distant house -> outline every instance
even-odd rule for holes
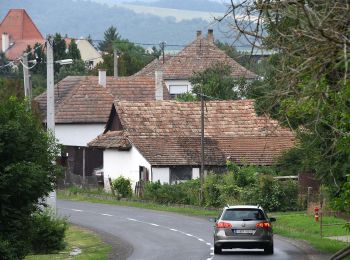
[[[176,98],[177,95],[183,93],[188,92],[192,90],[192,86],[189,80],[194,74],[196,72],[201,72],[219,62],[221,62],[230,66],[232,71],[232,76],[236,78],[244,78],[249,80],[257,78],[257,75],[242,66],[230,57],[222,50],[217,47],[214,43],[214,39],[213,30],[208,30],[208,34],[207,38],[203,38],[201,31],[197,31],[197,36],[195,40],[174,56],[166,55],[164,58],[160,57],[159,61],[154,60],[135,75],[153,75],[155,70],[162,70],[165,83],[172,98]]]
[[[98,51],[96,49],[87,39],[82,38],[76,40],[77,48],[79,49],[81,56],[81,58],[89,68],[94,68],[99,62],[103,62],[102,54]],[[69,43],[70,45],[71,40],[70,38],[65,38],[65,41],[68,47]]]
[[[88,146],[103,149],[103,166],[105,181],[105,186],[108,190],[109,185],[107,181],[108,177],[114,179],[120,176],[130,178],[134,184],[139,180],[159,181],[163,183],[175,183],[199,177],[200,165],[200,146],[201,119],[200,102],[157,101],[133,102],[115,101],[112,109],[104,133],[90,142]],[[206,103],[205,122],[205,169],[219,172],[225,169],[227,159],[239,164],[272,165],[282,152],[292,147],[294,142],[294,135],[290,130],[279,126],[277,122],[266,117],[256,116],[253,100],[242,100],[238,101],[215,101]]]
[[[55,87],[55,136],[60,144],[64,145],[69,167],[71,173],[87,176],[91,175],[94,168],[102,166],[102,151],[88,148],[87,143],[104,131],[105,126],[108,119],[113,102],[115,99],[127,101],[144,101],[155,100],[156,90],[157,87],[155,77],[148,76],[122,77],[118,78],[110,77],[106,77],[104,73],[100,73],[100,77],[90,76],[69,76],[59,82]],[[42,121],[46,124],[46,91],[34,99],[42,116]],[[163,99],[171,99],[165,87],[161,81],[157,88],[162,88]]]
[[[28,45],[32,47],[37,43],[44,43],[45,40],[40,32],[24,9],[10,9],[0,25],[1,43],[0,41],[1,50],[5,55],[8,60],[14,60],[22,55],[22,54],[26,49]]]

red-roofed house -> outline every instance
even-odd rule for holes
[[[0,30],[1,40],[0,44],[1,48],[1,51],[5,53],[6,58],[10,60],[14,60],[20,56],[24,52],[28,45],[33,47],[35,43],[44,43],[45,41],[42,35],[29,16],[27,12],[23,9],[10,9],[0,25]]]
[[[108,177],[114,179],[120,176],[130,178],[134,184],[140,180],[160,181],[164,183],[173,183],[199,177],[200,159],[200,149],[201,115],[200,102],[181,102],[165,101],[129,102],[114,102],[105,132],[89,143],[89,146],[104,149],[103,156],[103,166],[105,181],[105,188],[109,188]],[[267,117],[259,116],[255,113],[253,100],[240,100],[238,101],[212,101],[206,103],[205,122],[205,169],[219,171],[225,169],[227,158],[237,164],[272,165],[281,153],[294,145],[294,135],[290,130],[279,126],[277,122]]]

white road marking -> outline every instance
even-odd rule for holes
[[[70,209],[73,211],[79,212],[83,212],[83,210],[75,209]]]
[[[114,215],[106,214],[102,214],[100,215],[112,217]]]
[[[213,251],[213,248],[210,243],[207,242],[203,239],[193,235],[176,229],[163,226],[153,223],[142,221],[136,219],[130,218],[125,218],[128,220],[138,222],[140,223],[152,225],[152,226],[166,228],[172,231],[181,233],[189,237],[192,237],[198,240],[198,241],[206,243],[206,245],[211,246],[210,250]],[[212,257],[208,258],[207,259],[207,260],[211,260],[214,258]],[[211,252],[210,255],[215,255],[213,254],[215,253]],[[104,215],[103,213],[102,215]]]

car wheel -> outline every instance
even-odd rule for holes
[[[214,254],[221,254],[222,252],[222,248],[219,246],[215,246],[214,244]]]
[[[269,254],[274,254],[274,248],[273,243],[271,244],[267,245],[269,246],[264,247],[264,253]]]

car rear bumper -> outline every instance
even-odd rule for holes
[[[261,241],[234,241],[230,240],[226,241],[220,240],[222,241],[216,241],[214,245],[226,249],[237,248],[252,249],[256,248],[261,249],[265,248],[267,246],[272,244],[272,242],[271,240]]]

